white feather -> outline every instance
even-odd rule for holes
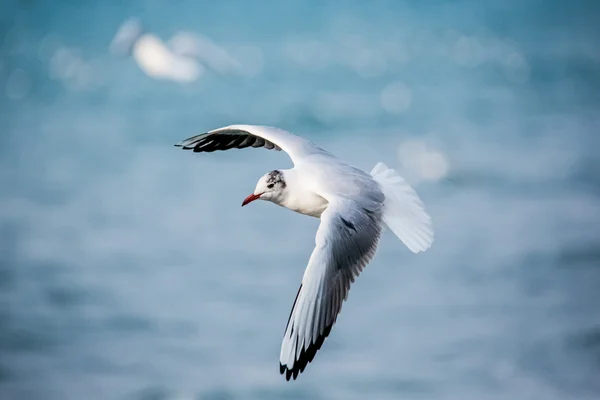
[[[426,212],[423,204],[417,194],[413,189],[397,172],[380,162],[375,166],[371,172],[372,177],[381,185],[385,197],[384,206],[383,221],[390,229],[412,252],[416,253],[427,250],[432,244],[434,240],[434,233],[430,216]]]

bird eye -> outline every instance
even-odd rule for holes
[[[267,185],[267,188],[273,188],[274,184],[272,183],[271,183]]]

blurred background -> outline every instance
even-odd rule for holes
[[[600,52],[599,3],[594,1],[298,1],[79,1],[3,0],[0,25],[0,399],[134,399],[159,400],[310,399],[597,399],[600,394],[600,157]],[[194,134],[234,123],[274,125],[306,137],[368,172],[379,160],[398,170],[415,186],[433,219],[437,240],[428,252],[414,255],[388,231],[383,238],[377,255],[354,285],[330,338],[297,382],[286,382],[278,373],[278,355],[287,317],[313,245],[318,221],[263,202],[241,209],[240,204],[264,172],[292,166],[286,154],[261,150],[238,150],[200,155],[178,150],[173,144]]]

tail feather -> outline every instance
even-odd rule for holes
[[[385,223],[390,229],[412,252],[416,253],[427,250],[432,244],[434,240],[434,233],[431,219],[425,210],[422,202],[414,190],[397,172],[380,162],[372,169],[371,174],[376,181],[381,185],[385,198],[383,219]]]

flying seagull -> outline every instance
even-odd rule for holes
[[[250,147],[285,151],[294,163],[294,168],[273,170],[260,178],[253,193],[246,197],[242,204],[244,206],[256,200],[266,200],[299,213],[321,219],[315,240],[315,247],[310,257],[288,319],[280,352],[280,372],[288,381],[297,377],[313,359],[330,333],[349,291],[350,286],[374,256],[383,227],[387,226],[411,251],[417,253],[429,249],[434,238],[431,220],[418,196],[406,181],[393,170],[379,162],[369,173],[345,163],[311,142],[288,132],[274,127],[245,125],[231,125],[185,139],[174,146],[195,152],[209,152]]]

